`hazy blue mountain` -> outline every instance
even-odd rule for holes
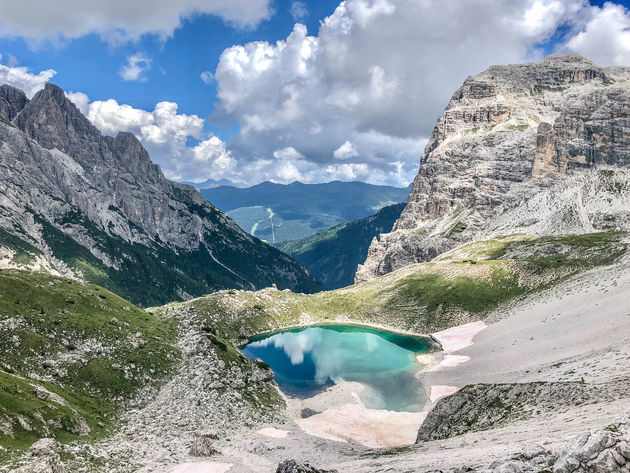
[[[262,239],[274,243],[303,238],[323,229],[329,228],[343,222],[356,220],[372,215],[380,209],[386,206],[406,201],[411,187],[403,188],[373,185],[361,182],[348,182],[334,181],[322,184],[305,184],[297,182],[286,185],[265,182],[249,188],[238,188],[230,186],[221,186],[209,189],[202,189],[201,193],[214,205],[229,214],[241,228]]]
[[[198,189],[206,189],[213,188],[221,186],[234,186],[234,182],[224,178],[220,179],[208,179],[202,182],[197,183],[190,181],[181,181],[182,185],[183,184],[189,185]]]
[[[374,215],[356,221],[346,222],[325,230],[321,230],[303,239],[275,244],[278,248],[306,266],[310,274],[329,289],[335,289],[353,284],[355,272],[358,264],[363,263],[366,259],[369,246],[373,238],[380,234],[389,232],[405,207],[405,203],[401,203],[385,207]]]

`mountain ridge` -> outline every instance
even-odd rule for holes
[[[427,261],[463,242],[502,234],[519,233],[547,234],[582,233],[609,229],[607,222],[616,222],[623,227],[630,219],[630,209],[622,191],[615,192],[614,186],[626,186],[623,172],[630,164],[630,67],[601,67],[575,53],[553,54],[537,63],[491,67],[482,73],[469,77],[454,94],[435,127],[428,143],[406,207],[391,233],[384,235],[372,245],[365,263],[358,268],[356,282],[364,281],[416,262]]]
[[[223,288],[263,288],[275,283],[280,287],[309,292],[320,287],[297,262],[241,230],[229,217],[209,203],[192,187],[167,180],[134,135],[123,131],[115,137],[103,136],[56,85],[48,84],[29,101],[16,89],[4,87],[1,94],[0,115],[14,118],[0,122],[0,170],[3,198],[0,202],[0,228],[33,247],[28,251],[20,250],[23,258],[38,259],[60,274],[77,277],[112,289],[136,303],[147,305],[184,299]]]

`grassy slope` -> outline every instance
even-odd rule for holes
[[[364,262],[372,239],[383,233],[389,232],[400,215],[406,204],[401,203],[383,208],[375,215],[362,219],[343,223],[334,227],[320,231],[303,239],[283,243],[276,246],[305,266],[313,277],[324,284],[327,289],[335,289],[348,286],[353,284],[357,265]]]
[[[427,333],[481,318],[504,302],[544,288],[583,269],[612,263],[626,250],[625,233],[611,233],[536,238],[523,236],[472,243],[461,247],[442,257],[440,261],[412,265],[369,282],[343,289],[310,295],[270,290],[254,292],[238,291],[224,291],[183,303],[206,317],[207,328],[225,339],[238,341],[260,332],[295,325],[327,321],[342,321],[368,323],[420,333]]]
[[[8,449],[5,455],[24,448],[42,436],[53,436],[63,442],[78,439],[83,419],[91,429],[87,438],[96,438],[107,433],[115,422],[119,409],[143,387],[158,384],[170,371],[180,354],[175,346],[176,328],[173,320],[165,320],[137,308],[127,301],[100,287],[84,285],[68,279],[53,277],[47,274],[3,269],[0,273],[0,445]],[[69,405],[62,405],[49,399],[40,399],[34,394],[32,385],[41,386],[65,399]]]

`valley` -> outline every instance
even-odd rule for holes
[[[406,201],[410,189],[387,186],[378,186],[360,182],[348,182],[335,181],[323,184],[306,184],[295,182],[286,185],[264,182],[250,188],[238,188],[231,186],[220,186],[201,190],[202,195],[217,207],[227,213],[244,230],[261,239],[273,244],[278,244],[307,237],[318,231],[333,227],[344,222],[357,220],[371,216],[384,207]]]
[[[347,183],[329,182],[326,195],[338,200],[337,215],[349,221],[282,243],[279,221],[271,230],[282,252],[239,228],[223,211],[258,208],[266,214],[246,213],[254,233],[263,236],[257,222],[285,217],[291,208],[251,200],[239,190],[217,187],[211,205],[194,189],[167,180],[132,135],[102,136],[56,86],[48,85],[30,101],[12,89],[2,88],[0,139],[3,197],[0,204],[0,473],[263,472],[538,472],[571,473],[626,471],[630,462],[630,307],[630,68],[602,67],[575,53],[560,53],[532,63],[492,67],[463,81],[437,122],[405,205],[378,207],[391,200],[366,185],[352,182],[371,198],[349,197]],[[284,200],[305,209],[295,220],[311,221],[310,208],[322,215],[322,200],[298,183],[284,186],[262,183],[256,192],[294,195]]]

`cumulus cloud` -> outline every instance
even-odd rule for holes
[[[300,159],[304,158],[304,155],[303,155],[293,147],[285,147],[287,148],[280,149],[273,152],[274,158],[279,159],[287,159],[291,160]]]
[[[333,152],[333,157],[337,159],[347,159],[358,156],[359,154],[353,144],[349,141],[345,141],[342,145]]]
[[[7,84],[20,89],[24,91],[29,99],[48,82],[57,72],[52,69],[45,70],[36,74],[32,73],[27,67],[20,67],[0,64],[0,84]],[[17,60],[11,60],[11,56],[9,56],[9,63],[15,64]]]
[[[491,65],[536,60],[543,57],[539,45],[549,40],[561,26],[572,22],[586,8],[583,0],[426,0],[347,0],[322,22],[317,35],[309,35],[305,26],[297,23],[286,39],[274,43],[256,42],[233,46],[223,52],[215,73],[218,101],[212,120],[240,123],[240,132],[229,145],[236,156],[267,161],[278,150],[294,148],[306,158],[292,164],[303,178],[322,179],[327,176],[352,179],[379,179],[391,183],[407,183],[415,176],[423,147],[437,119],[452,94],[467,76],[481,71]]]
[[[133,54],[127,58],[127,64],[120,69],[119,74],[125,81],[146,81],[147,79],[142,75],[151,68],[151,59],[140,53]]]
[[[402,0],[346,0],[323,22],[317,35],[309,35],[304,25],[297,24],[286,38],[275,43],[253,42],[225,49],[214,74],[210,70],[200,74],[205,83],[216,81],[217,102],[212,120],[218,123],[238,123],[241,128],[229,144],[203,132],[203,118],[178,113],[177,104],[162,101],[153,111],[139,110],[112,100],[89,103],[88,97],[80,93],[68,94],[106,134],[124,130],[135,132],[170,178],[201,181],[207,178],[227,178],[238,184],[249,185],[265,180],[285,183],[294,181],[319,182],[336,179],[405,185],[415,176],[426,141],[449,98],[466,77],[493,65],[540,59],[543,55],[541,45],[563,33],[558,49],[575,50],[601,64],[629,64],[629,12],[621,6],[609,3],[593,8],[584,0]],[[44,85],[40,77],[33,87]]]
[[[210,71],[205,71],[201,73],[200,76],[203,82],[208,85],[212,83],[214,80],[214,74]]]
[[[592,7],[587,9],[585,23],[566,43],[566,48],[579,53],[601,65],[630,65],[630,11],[619,4],[607,3],[602,8]]]
[[[270,0],[179,0],[175,3],[171,0],[67,0],[62,3],[47,0],[2,1],[2,15],[0,19],[0,35],[12,37],[19,36],[36,40],[67,38],[75,38],[94,33],[111,42],[135,40],[145,34],[156,34],[163,38],[170,37],[181,24],[183,20],[202,14],[216,15],[225,21],[240,28],[254,26],[271,15]]]
[[[305,19],[308,15],[308,10],[306,4],[302,1],[292,1],[289,11],[292,17],[295,21],[299,21]]]
[[[90,102],[88,96],[81,92],[68,92],[67,95],[90,120],[93,124],[106,134],[115,135],[120,131],[126,131],[134,133],[150,153],[152,160],[160,165],[168,177],[173,179],[200,182],[210,178],[217,179],[233,175],[236,162],[225,143],[215,136],[204,137],[204,120],[196,115],[179,114],[177,103],[164,101],[157,104],[153,111],[147,111],[124,104],[120,104],[114,99]],[[192,146],[189,142],[191,139],[196,142]]]

